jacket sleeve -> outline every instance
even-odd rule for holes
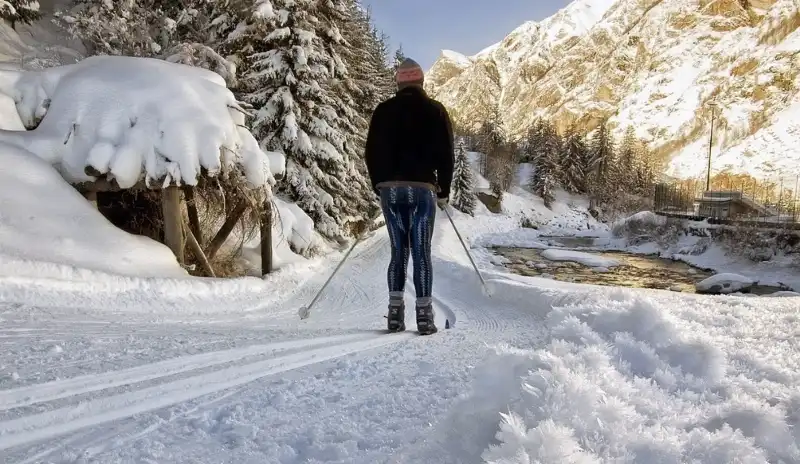
[[[442,124],[439,161],[437,168],[437,179],[441,190],[438,194],[438,198],[449,198],[454,168],[454,138],[452,122],[446,109],[443,105],[439,104],[441,114]]]
[[[374,191],[378,194],[377,184],[385,180],[385,163],[383,159],[386,155],[383,151],[383,142],[385,139],[385,134],[383,134],[383,125],[382,106],[378,105],[373,113],[368,131],[365,152],[365,161],[371,184]]]

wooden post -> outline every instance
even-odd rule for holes
[[[272,262],[273,258],[272,253],[272,205],[271,201],[267,200],[260,218],[260,233],[261,237],[260,248],[261,260],[262,276],[270,273],[272,269]]]
[[[183,226],[190,246],[193,252],[211,278],[215,278],[216,276],[211,265],[191,229],[191,227],[187,226],[185,222],[182,221]]]
[[[196,201],[194,193],[194,188],[190,186],[186,186],[183,190],[186,201],[189,224],[189,229],[193,234],[198,243],[202,246],[203,241]]]
[[[177,187],[171,186],[162,190],[162,208],[164,224],[165,243],[172,251],[181,265],[185,264],[184,247],[184,240],[182,228],[181,195],[181,190]]]
[[[241,201],[227,218],[226,221],[215,236],[211,241],[206,252],[206,254],[209,260],[213,259],[213,258],[233,230],[236,223],[246,211],[248,208],[247,202]]]

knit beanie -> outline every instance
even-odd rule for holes
[[[422,87],[424,80],[424,74],[420,65],[412,59],[406,58],[399,66],[396,73],[396,81],[399,89],[414,85]]]

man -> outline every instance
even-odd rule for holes
[[[444,106],[427,95],[423,88],[424,74],[420,66],[412,60],[407,59],[397,68],[396,77],[398,88],[397,94],[378,105],[373,114],[367,140],[365,158],[373,188],[379,196],[391,243],[391,256],[388,271],[389,309],[387,318],[389,332],[405,331],[405,313],[404,292],[409,253],[413,259],[414,268],[413,272],[416,295],[416,321],[419,334],[425,335],[437,333],[432,305],[432,288],[433,274],[431,256],[431,244],[437,203],[440,208],[446,207],[451,188],[454,160],[454,145],[451,121]]]

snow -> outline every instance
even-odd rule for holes
[[[515,210],[499,215],[480,209],[473,218],[456,212],[453,218],[487,280],[497,290],[490,300],[484,294],[448,220],[438,212],[433,246],[437,324],[450,320],[454,327],[426,339],[414,335],[413,311],[407,314],[410,333],[382,335],[388,238],[382,228],[358,246],[324,293],[309,320],[300,322],[294,311],[310,300],[342,256],[338,253],[310,262],[292,262],[266,281],[247,278],[232,282],[129,281],[106,289],[76,279],[63,286],[33,276],[23,287],[10,277],[0,277],[0,367],[0,449],[11,462],[61,461],[202,463],[223,461],[368,463],[392,460],[407,463],[505,462],[517,455],[543,463],[620,461],[625,457],[643,462],[795,461],[799,458],[798,437],[790,431],[800,404],[798,362],[791,342],[797,321],[795,298],[743,299],[595,287],[513,275],[490,265],[488,252],[477,245],[488,234],[501,234],[519,229]],[[526,199],[509,194],[516,204],[526,205]],[[413,301],[413,288],[409,283],[406,303]]]
[[[76,270],[99,271],[137,277],[178,277],[186,275],[168,248],[151,240],[128,234],[116,228],[104,218],[48,164],[31,153],[0,142],[0,165],[14,169],[0,169],[0,276],[43,278],[48,277],[59,278]]]
[[[794,428],[800,421],[800,359],[797,355],[798,297],[787,295],[777,298],[690,295],[664,291],[600,287],[515,275],[495,265],[488,247],[502,241],[541,248],[554,259],[587,262],[590,254],[543,245],[549,236],[594,237],[612,244],[609,228],[590,217],[586,200],[559,192],[551,209],[519,185],[504,195],[503,212],[495,215],[479,203],[474,218],[454,211],[454,222],[494,294],[486,296],[453,227],[441,211],[437,213],[432,247],[437,336],[416,336],[413,310],[406,312],[408,333],[384,334],[389,239],[382,227],[358,245],[321,296],[310,319],[300,322],[296,309],[310,302],[348,249],[304,259],[291,256],[289,249],[315,246],[311,220],[294,205],[274,199],[282,219],[277,225],[279,271],[264,278],[202,279],[185,276],[163,246],[115,230],[42,159],[17,147],[0,144],[0,164],[16,168],[0,171],[0,453],[8,462],[160,462],[201,464],[215,462],[442,463],[577,462],[800,462],[800,437]],[[405,297],[410,308],[415,294],[409,274]],[[658,220],[642,212],[638,221]],[[249,242],[246,258],[258,250]],[[163,256],[162,269],[152,267]]]
[[[31,151],[57,167],[66,179],[73,182],[91,181],[97,177],[87,174],[88,169],[115,181],[123,188],[128,188],[140,181],[147,183],[195,185],[203,168],[212,176],[240,169],[253,188],[273,182],[273,174],[281,174],[282,155],[270,152],[271,160],[259,147],[252,135],[244,126],[244,114],[222,78],[211,71],[156,59],[112,56],[93,56],[75,64],[28,72],[4,71],[2,93],[13,97],[19,114],[26,127],[32,127],[41,119],[35,130],[1,133],[0,140]]]
[[[619,265],[620,263],[616,260],[600,257],[587,253],[572,250],[552,249],[548,249],[541,252],[541,255],[545,258],[552,261],[565,261],[578,263],[588,267],[601,268],[611,268]]]
[[[717,274],[696,284],[696,288],[698,292],[707,293],[735,293],[752,287],[756,282],[746,277],[737,274],[729,273]]]
[[[444,58],[457,65],[462,67],[466,67],[471,66],[472,60],[464,55],[454,51],[450,50],[442,50],[441,54],[443,58]]]

